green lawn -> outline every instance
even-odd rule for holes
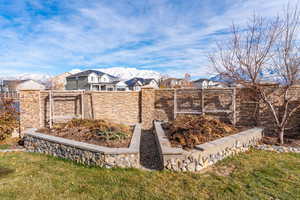
[[[161,172],[155,171],[151,172],[134,169],[104,169],[91,167],[87,167],[70,162],[39,154],[23,153],[0,153],[0,199],[22,199],[26,200],[31,199],[80,199],[84,200],[89,199],[124,199],[128,200],[135,199],[244,199],[300,199],[300,154],[280,154],[269,152],[253,150],[247,153],[244,153],[219,163],[216,167],[200,174],[186,173],[178,173],[165,171]]]

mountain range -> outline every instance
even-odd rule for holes
[[[122,80],[128,80],[135,77],[146,78],[153,78],[157,80],[161,77],[161,73],[151,70],[142,70],[134,68],[118,67],[113,67],[111,68],[97,68],[93,69],[96,70],[104,72],[117,77],[121,79]],[[54,77],[46,74],[36,73],[21,73],[23,74],[19,74],[8,76],[1,76],[0,74],[0,79],[5,80],[23,80],[30,79],[35,80],[41,82],[45,82],[51,78]],[[68,71],[72,74],[74,74],[83,71],[83,70],[78,69],[74,69],[70,71]]]

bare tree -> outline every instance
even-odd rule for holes
[[[229,40],[217,44],[217,49],[216,53],[209,56],[210,63],[223,78],[253,89],[258,95],[259,100],[264,103],[272,114],[276,125],[276,130],[280,143],[284,143],[284,133],[287,128],[288,122],[296,111],[300,108],[299,104],[295,106],[291,104],[292,96],[288,93],[294,85],[298,83],[300,72],[299,41],[297,41],[299,33],[299,16],[298,9],[291,10],[288,5],[283,16],[278,16],[272,19],[267,19],[254,15],[248,22],[246,27],[240,28],[233,23]],[[270,83],[271,80],[273,84],[267,86],[266,82]]]

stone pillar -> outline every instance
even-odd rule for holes
[[[155,89],[153,88],[142,88],[141,93],[141,114],[142,128],[148,130],[146,129],[151,129],[153,126],[153,121],[155,118],[155,106],[154,108],[155,100]]]
[[[20,130],[22,131],[29,128],[39,128],[41,125],[41,118],[40,113],[41,109],[40,100],[40,91],[38,90],[22,90],[24,91],[20,91]]]

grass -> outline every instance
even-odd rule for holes
[[[186,173],[178,173],[167,171],[143,171],[135,169],[105,169],[94,167],[88,167],[71,162],[39,154],[27,153],[0,153],[0,194],[1,200],[6,199],[90,199],[205,199],[300,199],[300,155],[289,153],[277,153],[253,150],[218,163],[216,167],[200,174]]]
[[[0,150],[2,150],[10,148],[11,145],[9,144],[0,144]]]
[[[7,139],[0,141],[0,150],[7,149],[8,149],[16,144],[19,140],[19,138],[7,138]]]

